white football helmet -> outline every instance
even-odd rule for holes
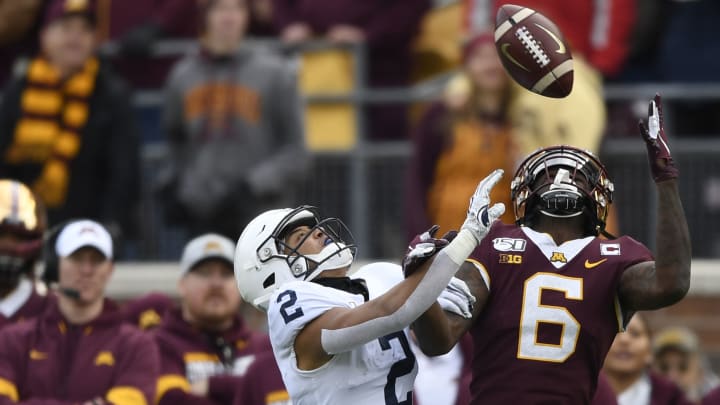
[[[308,206],[301,206],[294,209],[289,208],[270,210],[259,215],[246,226],[238,240],[235,252],[234,271],[239,290],[243,299],[258,309],[266,310],[268,301],[272,293],[284,283],[296,280],[312,280],[323,271],[347,267],[352,264],[356,250],[352,236],[346,226],[339,219],[331,218],[320,220],[314,207]],[[324,249],[317,254],[307,255],[300,254],[297,249],[318,228],[327,236]],[[285,243],[285,238],[291,230],[303,225],[309,226],[311,230],[300,242],[297,246],[290,246]]]

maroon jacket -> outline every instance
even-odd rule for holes
[[[46,296],[38,294],[33,285],[33,290],[31,295],[28,299],[13,315],[8,318],[1,314],[0,315],[0,328],[25,320],[29,320],[34,318],[44,311],[47,300]]]
[[[617,398],[615,393],[606,376],[604,372],[601,371],[598,377],[597,388],[591,403],[591,405],[618,405]]]
[[[272,351],[257,354],[255,361],[251,364],[246,373],[233,403],[235,405],[291,405],[289,395],[284,385],[283,380]]]
[[[106,299],[100,316],[85,325],[72,325],[60,313],[56,298],[48,298],[47,308],[40,316],[32,320],[7,327],[0,332],[0,405],[19,403],[27,405],[74,405],[99,397],[114,405],[140,405],[153,403],[156,380],[159,368],[158,352],[151,337],[124,322],[121,313],[113,302]]]
[[[674,383],[654,373],[650,372],[649,375],[651,386],[652,387],[651,392],[650,405],[692,405],[691,401],[687,400],[682,390]]]
[[[267,336],[258,334],[246,328],[241,317],[237,316],[231,329],[221,334],[206,333],[192,326],[183,319],[179,308],[166,312],[160,327],[154,331],[156,341],[160,350],[161,362],[161,372],[157,383],[158,405],[211,404],[228,404],[233,401],[242,377],[253,362],[256,354],[271,351],[271,347]],[[209,378],[208,398],[196,396],[189,393],[189,383],[206,378]]]
[[[169,297],[161,293],[150,293],[125,302],[123,306],[123,311],[125,314],[125,319],[130,323],[136,326],[142,330],[150,330],[159,327],[166,312],[175,307],[175,301]]]

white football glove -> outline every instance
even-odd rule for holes
[[[491,224],[505,212],[505,207],[503,203],[497,203],[490,207],[490,192],[500,179],[504,172],[502,169],[497,169],[488,176],[482,180],[479,184],[470,200],[467,217],[461,228],[469,231],[475,238],[478,245],[488,232]]]
[[[443,310],[453,313],[468,319],[472,318],[473,305],[476,301],[476,299],[472,294],[467,286],[467,284],[459,278],[453,277],[448,285],[439,296],[438,301]]]

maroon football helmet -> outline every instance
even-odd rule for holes
[[[31,271],[35,260],[39,258],[43,243],[43,236],[46,226],[46,214],[43,206],[35,197],[30,189],[20,182],[7,179],[0,179],[0,282],[8,277],[15,277],[23,273]]]
[[[610,180],[603,164],[590,152],[573,147],[563,145],[539,149],[528,156],[520,165],[511,183],[511,195],[516,221],[519,225],[531,226],[536,215],[542,214],[553,217],[566,218],[586,215],[586,233],[592,235],[604,233],[605,223],[615,186]]]

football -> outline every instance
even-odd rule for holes
[[[563,98],[570,94],[573,84],[573,63],[571,53],[560,31],[554,23],[544,16],[532,9],[516,5],[507,4],[500,7],[497,13],[494,37],[497,50],[504,67],[511,77],[524,88],[541,95],[556,98]]]

